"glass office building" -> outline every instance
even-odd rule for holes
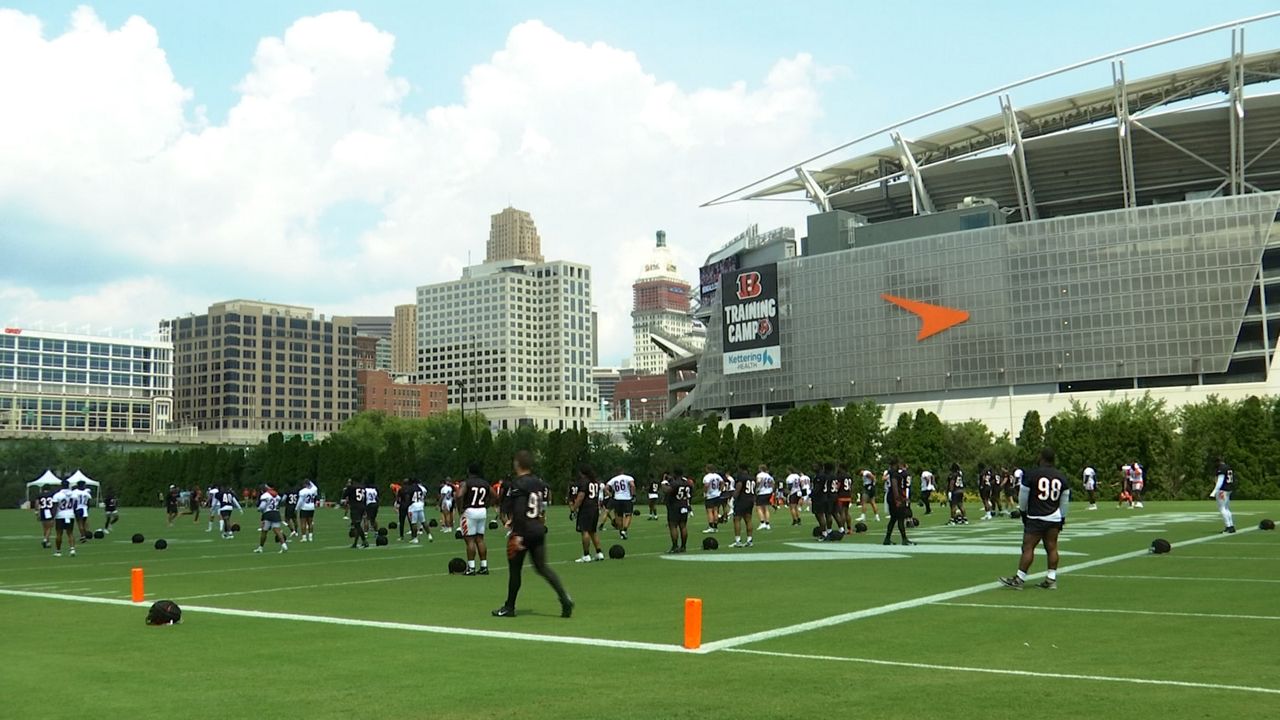
[[[95,337],[20,328],[6,328],[0,338],[0,429],[50,432],[137,433],[161,433],[167,430],[172,416],[173,350],[168,340],[138,340],[109,337]]]

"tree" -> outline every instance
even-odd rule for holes
[[[1044,446],[1044,431],[1039,412],[1035,410],[1030,410],[1025,414],[1020,432],[1015,443],[1019,452],[1017,459],[1019,465],[1028,466],[1034,465],[1039,453]]]

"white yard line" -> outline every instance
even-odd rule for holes
[[[1170,617],[1238,619],[1280,621],[1280,616],[1208,613],[1157,611],[1151,611],[1124,609],[1080,608],[986,603],[975,603],[944,602],[936,604],[944,606],[992,609],[1013,609],[1037,611],[1110,614],[1142,615]]]
[[[1280,580],[1274,579],[1237,578],[1193,576],[1183,576],[1123,575],[1099,574],[1088,574],[1080,573],[1075,577],[1101,579],[1136,580],[1190,581],[1232,582],[1280,584]]]
[[[711,642],[703,645],[699,652],[706,653],[718,651],[829,627],[848,622],[961,598],[1001,587],[997,582],[988,582],[981,584],[831,616],[810,621]],[[1148,555],[1150,550],[1143,549],[1108,557],[1076,563],[1060,568],[1058,572],[1062,574],[1111,564]],[[1215,534],[1175,543],[1173,547],[1183,547],[1212,541],[1231,536]],[[1029,579],[1037,579],[1044,576],[1043,572],[1030,575]]]
[[[508,640],[516,640],[606,648],[643,650],[680,653],[687,652],[679,645],[614,640],[599,638],[487,630],[344,618],[328,616],[196,606],[184,606],[184,613],[208,614],[271,620],[282,620],[353,627],[363,627],[408,632],[414,632]],[[127,600],[0,589],[0,595],[144,608],[146,603],[133,603]]]
[[[1124,677],[1042,672],[1022,670],[943,665],[939,664],[893,661],[868,658],[857,658],[777,652],[743,649],[727,649],[731,652],[781,658],[811,660],[825,662],[844,662],[916,669],[1053,679],[1058,679],[1188,688],[1200,690],[1221,690],[1273,695],[1280,695],[1280,689],[1263,687]]]

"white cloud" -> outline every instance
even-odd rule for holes
[[[605,45],[571,41],[537,20],[513,27],[504,46],[462,78],[463,101],[412,115],[401,108],[410,83],[389,73],[396,39],[348,11],[301,18],[277,38],[262,39],[224,124],[209,125],[194,104],[197,95],[174,78],[154,27],[136,16],[114,30],[82,7],[65,33],[49,38],[34,17],[0,9],[0,67],[23,67],[24,73],[0,73],[0,95],[14,111],[0,114],[0,206],[22,207],[51,225],[66,226],[101,250],[126,258],[138,274],[90,289],[79,299],[56,296],[35,278],[0,294],[0,318],[21,317],[80,326],[88,315],[116,314],[104,324],[152,329],[156,322],[236,295],[305,303],[327,313],[390,313],[392,303],[412,301],[414,285],[450,279],[469,260],[482,260],[489,215],[509,203],[534,213],[547,257],[589,262],[594,268],[604,359],[630,355],[629,281],[639,270],[656,229],[666,229],[687,277],[704,254],[749,223],[801,222],[799,206],[736,206],[705,210],[697,204],[798,157],[815,144],[811,135],[820,110],[818,83],[826,72],[808,54],[779,60],[761,83],[738,82],[724,88],[684,88],[646,72],[636,54]],[[354,205],[378,221],[335,236],[328,224]],[[59,246],[44,251],[70,257],[89,249]]]

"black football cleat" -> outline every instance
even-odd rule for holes
[[[516,617],[516,609],[505,606],[505,605],[495,610],[493,610],[491,614],[495,617]]]
[[[1051,580],[1046,578],[1046,579],[1037,585],[1036,587],[1047,590],[1057,590],[1056,580]]]
[[[575,605],[571,598],[561,603],[562,610],[561,615],[562,618],[571,618]]]
[[[1011,577],[1002,577],[998,578],[1000,583],[1004,586],[1012,589],[1019,590],[1023,589],[1024,585],[1024,581],[1018,576],[1013,576]]]
[[[1236,533],[1236,529],[1234,526],[1230,526],[1225,529],[1226,534],[1232,534]]]
[[[490,574],[488,567],[484,567],[475,572],[476,574],[486,576]]]

